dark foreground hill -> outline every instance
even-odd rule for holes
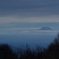
[[[9,45],[5,44],[0,44],[0,59],[59,59],[59,34],[54,40],[51,44],[50,42],[50,45],[46,48],[42,48],[38,46],[34,49],[32,49],[27,45],[26,44],[26,49],[24,48],[19,48],[17,52],[14,52]]]

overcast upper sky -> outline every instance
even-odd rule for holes
[[[0,0],[0,23],[4,23],[17,22],[59,22],[59,0]]]

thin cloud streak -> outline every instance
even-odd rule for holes
[[[4,23],[8,23],[17,22],[59,22],[59,15],[52,15],[54,16],[51,15],[49,16],[43,16],[39,17],[41,16],[33,17],[29,17],[25,18],[27,17],[22,18],[18,17],[19,18],[15,17],[1,17],[0,20],[0,24]]]

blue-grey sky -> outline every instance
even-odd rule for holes
[[[0,0],[0,23],[5,23],[18,22],[59,22],[59,0]]]

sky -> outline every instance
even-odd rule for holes
[[[8,23],[17,22],[59,22],[59,0],[0,0],[0,24]]]
[[[9,44],[9,41],[12,42],[12,45],[14,41],[16,44],[16,46],[19,41],[19,40],[17,40],[17,39],[21,38],[19,39],[26,39],[22,41],[22,40],[19,42],[21,42],[21,43],[25,41],[31,43],[29,42],[34,42],[35,43],[36,42],[36,45],[38,41],[39,43],[38,39],[39,41],[39,37],[43,39],[44,38],[43,37],[38,35],[45,35],[45,38],[51,38],[50,36],[48,37],[48,35],[56,35],[53,33],[59,32],[59,0],[0,0],[0,40],[1,38],[0,42],[2,42],[7,41]],[[52,29],[54,31],[49,31],[43,32],[42,30],[42,33],[38,30],[42,27],[48,27]],[[11,35],[8,36],[8,34],[13,34],[10,36]],[[4,36],[1,34],[5,34]],[[6,37],[5,37],[6,33],[7,35]],[[14,35],[16,36],[11,36],[13,35]],[[42,44],[43,42],[43,41],[42,39]],[[7,40],[10,39],[12,40]],[[13,40],[14,38],[15,40]],[[34,39],[35,41],[33,41]],[[19,34],[21,35],[18,35]],[[3,40],[4,39],[6,40]],[[47,40],[46,41],[47,43]]]

